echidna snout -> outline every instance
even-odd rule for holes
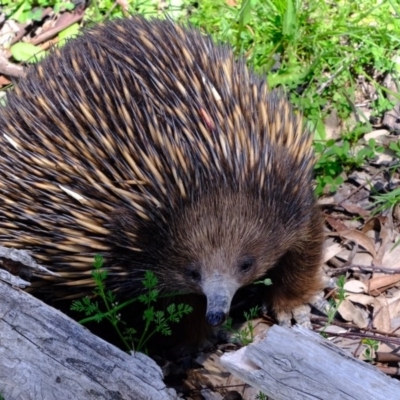
[[[224,323],[229,312],[231,301],[236,291],[240,285],[235,283],[229,278],[219,274],[215,274],[210,279],[206,279],[203,284],[203,291],[207,298],[207,305],[206,320],[209,325],[214,326],[218,326]]]

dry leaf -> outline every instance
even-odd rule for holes
[[[352,301],[353,303],[357,303],[364,306],[373,306],[375,301],[375,298],[371,296],[364,294],[350,294],[346,296],[346,299]]]
[[[344,286],[344,288],[347,292],[356,293],[367,293],[367,287],[363,282],[356,280],[350,280],[352,281],[347,281]]]
[[[376,217],[373,218],[366,222],[362,229],[362,232],[366,233],[371,230],[375,231],[379,231],[381,228],[381,222],[380,218]]]
[[[382,266],[383,264],[383,258],[386,252],[386,250],[387,244],[391,242],[391,235],[390,235],[388,230],[385,225],[385,224],[381,223],[381,227],[379,231],[379,237],[378,239],[381,244],[378,251],[376,256],[374,258],[374,262],[373,260],[374,265],[378,266]]]
[[[355,306],[350,300],[346,299],[339,305],[338,311],[340,315],[341,315],[343,319],[356,325],[360,328],[364,328],[368,326],[368,313],[360,308]]]
[[[373,326],[377,329],[386,332],[391,332],[391,325],[389,309],[388,305],[384,296],[382,295],[375,298],[373,313]]]
[[[370,216],[370,212],[359,206],[353,203],[347,202],[342,202],[344,203],[340,203],[340,204],[344,209],[350,213],[359,215],[363,217],[364,218],[369,218]]]
[[[362,232],[357,230],[349,230],[345,231],[337,231],[340,236],[352,241],[363,247],[365,249],[371,254],[375,257],[376,255],[375,245],[372,239]]]
[[[332,218],[328,216],[328,217],[325,218],[329,225],[336,231],[344,231],[348,230],[348,228],[341,220]]]
[[[371,265],[373,258],[370,254],[362,250],[364,252],[359,252],[355,254],[355,255],[351,261],[352,264],[355,264],[369,266]],[[348,262],[351,254],[351,251],[346,249],[335,256],[340,259]]]
[[[0,75],[0,86],[4,86],[9,84],[12,82],[4,76],[2,75]]]
[[[400,235],[399,235],[395,237],[395,242],[391,241],[385,244],[385,252],[382,259],[382,264],[386,267],[384,268],[396,269],[400,269],[400,245],[399,245],[394,248],[393,247],[398,240],[400,240]]]
[[[391,318],[396,318],[400,317],[400,291],[397,291],[393,297],[391,297],[387,298],[388,305]]]
[[[374,277],[367,282],[368,289],[368,293],[371,294],[376,295],[385,290],[393,286],[400,281],[400,274],[395,274],[391,275],[387,275]]]
[[[340,253],[343,249],[342,245],[341,245],[338,243],[333,242],[330,244],[325,246],[324,251],[323,259],[323,263],[327,262],[328,261],[335,256]]]
[[[364,265],[368,266],[372,265],[373,258],[371,254],[366,252],[363,249],[362,251],[364,252],[358,252],[354,257],[352,261],[353,264]]]
[[[185,384],[192,389],[198,389],[202,387],[222,387],[226,384],[227,378],[231,375],[220,364],[218,355],[214,353],[209,353],[207,354],[202,354],[196,358],[196,362],[204,367],[204,369],[190,370],[189,371]]]

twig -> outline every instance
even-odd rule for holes
[[[350,264],[345,266],[344,266],[331,271],[331,276],[336,276],[341,274],[350,270],[357,269],[364,272],[379,272],[389,274],[398,274],[400,273],[400,269],[394,269],[379,267],[371,265],[370,266],[366,265]]]

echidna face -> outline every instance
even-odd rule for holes
[[[210,325],[217,326],[224,322],[229,311],[232,298],[240,287],[245,286],[266,275],[267,271],[272,268],[285,250],[283,225],[279,219],[279,215],[273,214],[260,199],[247,194],[228,194],[224,192],[218,193],[214,191],[210,195],[202,197],[200,201],[187,207],[184,211],[180,221],[174,230],[175,234],[174,238],[168,282],[169,287],[177,286],[191,292],[203,293],[207,298],[207,310],[206,319]],[[281,244],[276,243],[278,237]]]
[[[206,320],[212,326],[218,326],[224,322],[229,312],[231,301],[234,295],[239,288],[253,282],[256,278],[265,274],[269,267],[269,263],[264,263],[262,259],[249,253],[248,255],[224,255],[223,249],[217,249],[200,263],[199,272],[196,273],[196,278],[199,285],[207,300],[207,307]],[[193,276],[193,270],[189,268],[188,272]],[[243,250],[248,250],[244,245]]]

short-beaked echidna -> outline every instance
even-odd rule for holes
[[[151,20],[135,17],[97,25],[29,69],[27,74],[8,96],[7,105],[0,110],[0,245],[29,250],[37,261],[50,267],[61,276],[48,278],[54,292],[65,293],[64,284],[85,293],[92,284],[91,272],[94,254],[102,253],[109,271],[108,286],[126,297],[140,288],[144,270],[155,272],[162,290],[204,294],[207,299],[206,321],[214,326],[223,322],[229,310],[232,297],[239,288],[265,276],[273,279],[267,295],[276,314],[284,314],[307,301],[320,289],[320,264],[322,239],[321,220],[311,186],[313,159],[310,134],[304,131],[301,117],[293,111],[282,93],[268,91],[265,80],[247,68],[243,60],[236,61],[230,47],[218,45],[195,29],[182,27],[168,20]]]

